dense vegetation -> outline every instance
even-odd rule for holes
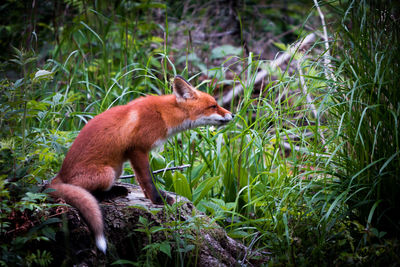
[[[5,265],[50,265],[53,257],[48,251],[35,250],[32,243],[54,239],[52,224],[60,220],[48,216],[49,203],[45,192],[40,192],[38,185],[54,176],[59,169],[66,152],[79,131],[90,118],[113,106],[126,103],[142,95],[171,93],[170,79],[178,74],[215,96],[236,114],[235,121],[224,128],[205,127],[179,134],[150,156],[153,170],[187,164],[191,166],[182,171],[166,172],[158,176],[158,186],[186,197],[226,229],[231,237],[236,238],[270,258],[268,265],[293,265],[400,264],[398,239],[400,232],[400,150],[399,137],[400,101],[399,80],[400,42],[400,5],[395,1],[360,1],[320,2],[317,10],[312,1],[265,4],[261,1],[188,1],[184,2],[118,1],[7,1],[0,4],[1,15],[0,138],[0,264]],[[313,31],[317,39],[304,46],[289,45],[308,38]],[[290,55],[285,62],[276,65],[275,53]],[[237,98],[226,98],[231,90],[240,88]],[[262,72],[269,74],[260,80],[257,75]],[[130,168],[126,164],[125,173],[130,174]],[[324,36],[325,30],[329,35],[329,41]]]

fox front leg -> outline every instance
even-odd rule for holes
[[[149,164],[149,153],[140,151],[132,151],[129,155],[130,162],[135,172],[136,178],[143,191],[146,198],[150,199],[152,203],[157,204],[164,204],[164,199],[166,199],[166,202],[171,205],[173,204],[174,200],[166,194],[158,190],[157,189],[154,183],[152,175]]]

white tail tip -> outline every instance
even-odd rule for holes
[[[107,245],[106,240],[104,236],[105,235],[101,235],[96,237],[96,244],[99,250],[101,250],[105,255],[106,253]]]

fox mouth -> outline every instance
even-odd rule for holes
[[[234,116],[231,112],[230,114],[226,114],[223,119],[224,120],[221,120],[222,125],[228,124],[229,122],[233,120]]]
[[[201,117],[193,121],[190,121],[190,125],[189,128],[195,128],[195,127],[208,125],[221,126],[227,124],[232,120],[233,116],[234,115],[228,114],[227,113],[224,117],[220,115],[214,114],[213,115],[206,117]]]
[[[218,123],[218,125],[225,125],[229,123],[232,119],[222,119],[224,120],[220,120],[216,123]]]
[[[228,124],[230,122],[234,119],[234,114],[230,113],[229,113],[225,115],[221,121],[222,125]]]
[[[209,123],[215,125],[220,126],[225,125],[232,121],[233,119],[233,115],[229,114],[228,114],[229,116],[226,115],[226,116],[220,119],[212,121],[214,122],[212,123],[213,122]]]

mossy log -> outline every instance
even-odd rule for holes
[[[117,261],[124,265],[129,263],[141,261],[143,265],[148,264],[156,266],[174,266],[183,262],[185,266],[256,266],[267,261],[267,257],[261,253],[252,251],[241,243],[229,237],[224,230],[209,218],[197,210],[191,202],[184,198],[171,193],[167,193],[177,201],[173,206],[165,206],[155,205],[145,198],[139,186],[123,183],[117,183],[109,192],[95,195],[99,200],[102,210],[105,224],[105,233],[108,245],[107,253],[104,254],[96,248],[93,237],[86,223],[75,208],[68,206],[61,206],[54,210],[62,220],[57,229],[56,240],[49,243],[43,248],[51,252],[53,256],[55,265],[60,266],[107,266]]]

